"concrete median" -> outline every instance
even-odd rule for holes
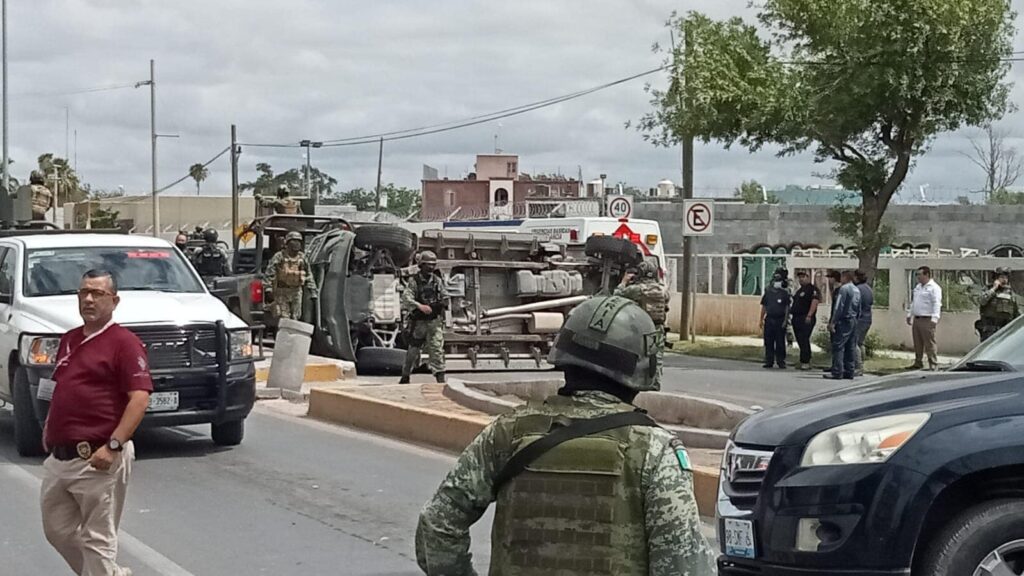
[[[484,414],[477,415],[453,413],[374,397],[355,388],[342,389],[313,387],[310,392],[309,403],[309,415],[314,418],[332,423],[354,427],[410,442],[434,447],[454,452],[461,452],[494,417]],[[718,485],[718,468],[695,465],[693,469],[694,490],[700,512],[704,516],[714,516]]]

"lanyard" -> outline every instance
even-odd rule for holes
[[[56,380],[57,374],[61,368],[68,365],[72,356],[85,346],[85,344],[107,331],[114,323],[112,319],[98,331],[85,337],[81,343],[72,348],[70,342],[66,343],[65,353],[58,361],[53,374],[53,379]]]

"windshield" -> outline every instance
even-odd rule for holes
[[[83,274],[91,269],[101,269],[111,271],[116,278],[119,291],[147,290],[152,291],[199,293],[203,288],[179,253],[171,248],[108,247],[84,247],[80,248],[39,249],[27,251],[24,291],[27,297],[47,296],[77,293]]]
[[[1024,354],[1020,354],[1024,347],[1024,317],[1020,317],[973,350],[956,365],[953,370],[966,370],[979,366],[984,367],[998,365],[1009,366],[1016,370],[1024,370]]]

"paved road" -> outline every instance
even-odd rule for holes
[[[246,441],[235,449],[214,447],[202,428],[180,428],[144,433],[137,443],[139,456],[122,527],[122,563],[133,568],[136,575],[315,575],[394,576],[419,574],[414,558],[413,538],[417,513],[452,463],[452,456],[294,416],[306,408],[277,401],[271,405],[262,404],[249,420]],[[4,576],[58,575],[70,573],[42,536],[38,507],[40,461],[19,458],[13,450],[11,413],[0,410],[0,553]],[[489,518],[474,531],[474,548],[480,569],[486,573]],[[269,406],[292,412],[287,416]]]

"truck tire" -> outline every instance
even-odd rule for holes
[[[958,576],[980,574],[1017,574],[1009,568],[1024,562],[1024,500],[1011,500],[1005,499],[986,502],[968,509],[955,517],[941,530],[931,543],[918,570],[914,571],[914,576]]]
[[[365,250],[371,250],[375,248],[381,248],[389,250],[396,266],[406,266],[411,259],[415,248],[415,235],[409,231],[394,225],[364,225],[355,229],[355,245],[359,248]]]
[[[595,257],[621,264],[635,264],[641,262],[641,255],[636,245],[626,239],[609,236],[592,236],[586,240],[585,251],[586,256]]]
[[[211,424],[211,435],[214,443],[220,446],[235,446],[240,444],[244,437],[244,420],[234,420],[221,423],[221,424]]]
[[[356,350],[356,366],[358,374],[372,374],[395,375],[400,374],[404,364],[407,350],[397,348],[375,347],[364,347]]]
[[[28,377],[24,369],[19,367],[15,372],[13,383],[14,415],[14,432],[16,448],[19,455],[25,457],[39,457],[45,455],[42,439],[42,431],[34,409]]]

